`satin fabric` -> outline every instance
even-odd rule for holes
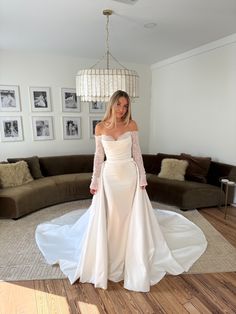
[[[81,210],[76,210],[50,221],[38,225],[36,229],[36,243],[49,264],[59,264],[62,271],[69,279],[71,285],[78,279],[82,282],[89,282],[100,288],[107,289],[108,279],[116,282],[124,280],[124,288],[135,291],[148,292],[151,286],[161,280],[166,273],[177,275],[188,270],[191,266],[203,253],[208,245],[203,232],[197,226],[181,215],[170,211],[153,209],[145,189],[141,189],[139,185],[139,173],[137,165],[132,158],[131,153],[132,140],[129,132],[118,140],[108,140],[104,135],[102,142],[107,159],[102,166],[98,192],[93,197],[91,206],[81,216]]]

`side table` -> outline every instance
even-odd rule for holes
[[[222,179],[220,180],[221,184],[221,194],[224,188],[225,185],[225,192],[224,209],[224,219],[228,218],[227,217],[228,203],[228,197],[229,187],[235,187],[236,185],[236,183],[233,181],[231,181],[227,179]],[[219,207],[221,207],[221,196],[220,194]]]

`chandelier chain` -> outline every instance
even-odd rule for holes
[[[109,69],[109,53],[110,55],[109,50],[109,15],[107,15],[106,31],[107,35],[106,37],[107,53],[107,69]]]
[[[105,12],[106,10],[102,13],[107,16],[106,27],[106,52],[95,64],[90,67],[90,69],[92,69],[94,68],[106,58],[106,66],[109,71],[110,67],[110,57],[123,68],[127,70],[128,70],[125,66],[120,63],[110,52],[109,45],[109,34],[110,36],[109,29],[109,17],[112,13],[112,11],[107,10],[107,12]]]

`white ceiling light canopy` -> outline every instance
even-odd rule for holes
[[[109,16],[113,13],[111,9],[107,9],[102,12],[107,18],[106,30],[107,34],[106,42],[107,46],[107,50],[104,56],[95,64],[91,68],[87,69],[79,70],[76,77],[76,94],[80,97],[81,101],[108,101],[111,96],[115,91],[119,90],[123,90],[127,92],[131,98],[135,98],[139,97],[138,92],[138,80],[139,78],[136,71],[130,70],[125,67],[110,53],[109,48]],[[117,64],[122,68],[110,68],[110,57]],[[97,65],[106,58],[106,68],[96,68]]]
[[[114,1],[128,4],[134,4],[139,0],[112,0]]]

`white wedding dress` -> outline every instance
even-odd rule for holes
[[[141,154],[137,139],[137,132],[126,132],[116,140],[109,136],[102,135],[96,138],[96,152],[95,156],[93,180],[97,179],[98,191],[93,197],[91,207],[80,217],[80,210],[76,210],[50,221],[38,225],[36,231],[36,242],[48,264],[58,263],[63,273],[68,277],[71,284],[76,281],[93,283],[96,287],[107,289],[108,280],[116,282],[124,280],[124,288],[135,291],[148,292],[151,286],[160,281],[166,273],[176,275],[188,270],[191,266],[202,254],[206,250],[207,242],[203,233],[196,225],[181,215],[171,211],[153,209],[145,189],[141,189],[139,181],[145,181]],[[104,156],[101,151],[106,153],[106,162]]]

